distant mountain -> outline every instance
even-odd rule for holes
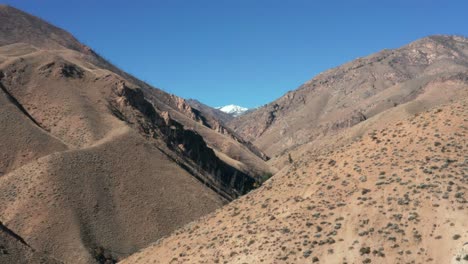
[[[237,117],[243,114],[250,109],[246,108],[236,105],[230,104],[232,105],[228,105],[221,107],[217,107],[215,108],[225,113],[227,113],[231,115],[232,116]]]

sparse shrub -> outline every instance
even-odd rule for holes
[[[362,247],[360,250],[360,254],[362,255],[369,254],[371,252],[370,247]]]
[[[361,195],[364,195],[372,191],[369,189],[364,188],[361,193],[363,194]]]

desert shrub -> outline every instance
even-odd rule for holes
[[[361,255],[368,254],[371,252],[370,247],[363,247],[360,249],[360,253]]]

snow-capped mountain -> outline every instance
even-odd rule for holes
[[[235,117],[239,116],[246,112],[249,109],[236,105],[228,105],[221,107],[217,107],[215,108],[221,111],[229,114]]]

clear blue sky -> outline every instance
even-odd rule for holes
[[[214,107],[233,103],[248,107],[254,107],[270,102],[327,69],[386,48],[395,48],[422,37],[433,34],[455,34],[468,36],[468,1],[410,1],[352,1],[260,0],[187,0],[122,1],[86,0],[75,1],[53,0],[10,0],[6,3],[38,16],[72,33],[80,40],[121,68],[157,87],[186,98],[194,98]]]

